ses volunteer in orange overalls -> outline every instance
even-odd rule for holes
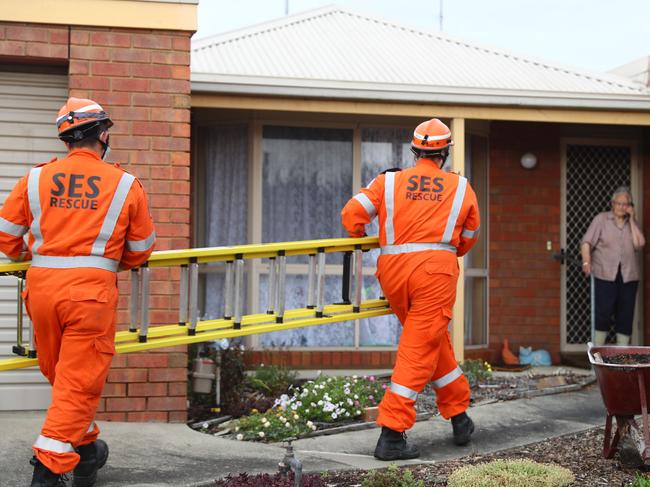
[[[456,295],[456,286],[459,273],[457,258],[467,253],[477,240],[479,229],[479,214],[476,196],[466,178],[441,170],[453,143],[448,127],[436,118],[419,125],[414,132],[412,148],[416,158],[416,166],[402,170],[389,170],[378,176],[347,203],[342,211],[342,223],[352,238],[365,235],[365,225],[378,215],[381,252],[377,265],[377,273],[383,292],[403,326],[391,383],[379,407],[378,424],[383,427],[374,455],[381,460],[416,458],[420,454],[416,447],[407,443],[404,431],[412,427],[416,416],[414,406],[418,395],[430,381],[436,389],[438,409],[443,417],[452,419],[455,442],[460,445],[467,443],[474,428],[472,421],[465,413],[470,401],[469,385],[455,359],[448,330]]]
[[[52,385],[52,400],[40,435],[34,445],[32,487],[65,485],[61,474],[74,470],[74,487],[94,485],[98,468],[105,464],[108,454],[106,442],[98,439],[99,429],[93,420],[113,356],[117,300],[117,271],[137,266],[145,262],[153,250],[155,235],[144,190],[137,179],[115,165],[105,163],[103,159],[108,151],[108,128],[114,125],[101,106],[91,100],[70,98],[58,113],[57,124],[60,138],[70,150],[66,158],[38,165],[19,181],[0,210],[0,250],[13,260],[31,260],[25,294],[26,307],[33,323],[40,369]],[[29,232],[27,246],[22,236]]]

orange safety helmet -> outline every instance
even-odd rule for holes
[[[418,125],[414,132],[411,147],[412,152],[417,156],[425,156],[438,155],[446,158],[448,154],[448,149],[453,143],[450,129],[443,123],[439,119],[433,118]]]
[[[58,113],[56,121],[60,139],[66,142],[75,142],[91,136],[97,136],[99,132],[97,129],[102,128],[109,128],[114,125],[108,115],[99,104],[92,100],[71,97],[67,101],[61,108]]]

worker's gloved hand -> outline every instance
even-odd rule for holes
[[[22,270],[20,271],[7,272],[3,273],[3,275],[7,275],[17,277],[17,278],[24,279],[26,275],[26,271]]]

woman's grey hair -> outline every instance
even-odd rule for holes
[[[632,196],[630,189],[626,186],[621,186],[616,189],[612,195],[611,199],[612,203],[618,195],[621,194],[626,194],[628,198],[628,202],[632,202],[633,201]]]

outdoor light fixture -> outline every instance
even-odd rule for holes
[[[526,169],[532,169],[536,167],[537,163],[537,157],[532,153],[528,152],[524,154],[523,154],[520,160],[521,166]]]

